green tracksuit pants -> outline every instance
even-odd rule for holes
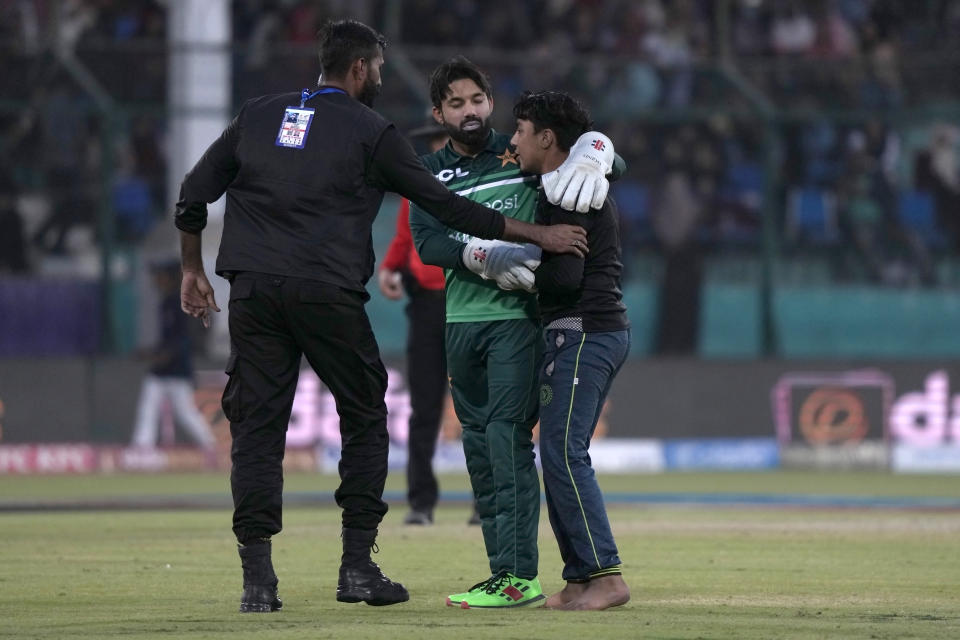
[[[481,521],[483,537],[492,575],[504,569],[529,580],[538,574],[537,536],[540,505],[540,481],[535,465],[532,437],[532,430],[538,419],[538,369],[543,347],[539,323],[528,319],[449,324],[446,328],[446,348],[453,403],[463,428],[463,443],[468,470]]]

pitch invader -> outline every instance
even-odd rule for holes
[[[540,483],[534,460],[532,430],[538,419],[538,365],[543,349],[537,300],[527,289],[532,287],[532,271],[540,262],[540,249],[529,245],[478,240],[438,224],[417,207],[412,207],[410,219],[414,242],[423,262],[446,268],[446,344],[452,399],[463,430],[463,444],[471,483],[476,500],[491,575],[464,592],[448,596],[446,604],[463,608],[491,608],[525,606],[544,600],[538,576],[537,532],[540,506]],[[429,79],[434,118],[445,127],[451,139],[446,147],[421,159],[449,190],[523,221],[534,222],[540,177],[522,172],[508,136],[495,131],[489,126],[494,104],[488,77],[466,58],[456,57],[436,68]],[[571,161],[554,175],[565,207],[587,209],[597,196],[602,203],[608,185],[603,173],[572,156]],[[569,180],[569,191],[561,188]]]

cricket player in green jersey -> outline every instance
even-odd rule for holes
[[[538,366],[543,350],[540,320],[531,272],[540,262],[539,247],[475,239],[443,226],[416,206],[411,206],[410,223],[415,245],[423,262],[446,269],[446,347],[452,397],[463,431],[465,457],[478,510],[491,576],[464,592],[448,596],[446,604],[466,609],[526,606],[545,599],[538,578],[537,535],[540,507],[540,483],[535,464],[532,430],[538,419]],[[459,56],[439,66],[431,75],[430,87],[434,118],[446,128],[452,140],[442,149],[421,159],[449,189],[521,221],[534,222],[540,176],[522,173],[508,135],[499,134],[489,126],[493,103],[489,81],[482,71],[465,58]],[[554,172],[550,194],[567,209],[589,209],[592,201],[604,201],[608,184],[600,170],[572,154],[569,163]]]

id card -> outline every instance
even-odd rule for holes
[[[291,106],[286,108],[281,126],[275,144],[282,147],[302,149],[305,144],[315,110],[313,108],[295,107]]]

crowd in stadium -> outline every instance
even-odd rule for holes
[[[742,248],[756,252],[761,243],[764,188],[769,177],[775,178],[777,236],[784,251],[804,251],[841,246],[850,248],[856,266],[838,265],[836,274],[891,284],[936,282],[932,259],[960,243],[960,224],[950,216],[960,195],[957,161],[957,132],[944,117],[902,118],[903,111],[957,99],[955,76],[960,35],[960,0],[735,0],[721,17],[722,3],[705,0],[523,0],[499,4],[495,11],[480,1],[287,0],[239,0],[231,5],[234,104],[252,95],[296,88],[315,75],[314,34],[324,18],[348,14],[381,27],[392,40],[392,54],[402,50],[422,74],[453,53],[468,53],[492,73],[495,96],[506,106],[524,88],[560,87],[585,99],[599,126],[609,133],[630,169],[616,188],[628,252],[666,252],[692,243],[703,250]],[[20,195],[3,208],[3,269],[38,270],[47,259],[96,248],[102,193],[109,193],[117,242],[137,246],[165,214],[164,110],[167,90],[165,2],[54,1],[6,3],[0,11],[0,49],[7,53],[0,78],[0,143],[10,161],[3,169],[5,189]],[[420,122],[426,101],[393,75],[378,106],[404,129]],[[777,124],[774,153],[752,106],[725,70],[733,68],[772,105],[791,116]],[[107,130],[97,104],[99,92],[118,104],[136,106]],[[104,179],[105,143],[115,169]]]

